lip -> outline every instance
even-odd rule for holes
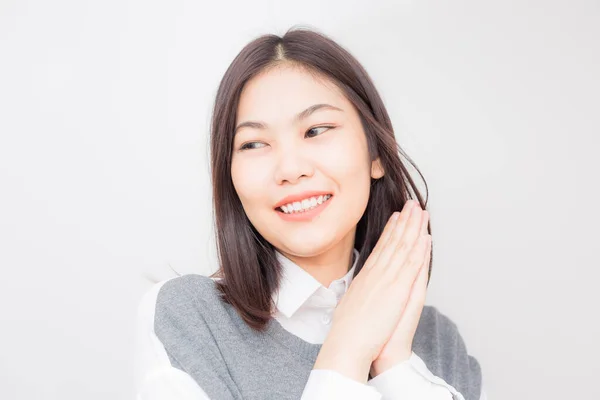
[[[290,195],[282,199],[277,203],[275,204],[274,208],[276,209],[282,206],[296,201],[300,201],[312,197],[317,197],[321,195],[325,195],[329,194],[333,196],[332,192],[322,191],[307,191],[291,195]],[[316,207],[316,209],[320,207]]]
[[[275,210],[278,215],[285,221],[296,222],[306,221],[310,221],[314,219],[331,203],[335,196],[332,195],[328,200],[312,209],[308,211],[301,212],[297,212],[289,214],[284,213],[283,211]],[[329,192],[325,194],[330,194]]]

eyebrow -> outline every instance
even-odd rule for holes
[[[327,104],[316,104],[309,107],[295,116],[294,122],[298,122],[306,118],[315,112],[319,110],[323,110],[327,109],[332,110],[339,111],[343,112],[343,110],[337,107]],[[236,127],[234,131],[234,136],[238,130],[244,127],[248,127],[258,129],[264,129],[268,126],[266,123],[259,121],[246,121],[241,123]]]

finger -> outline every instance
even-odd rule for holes
[[[424,256],[424,260],[418,273],[418,275],[413,286],[416,289],[414,294],[416,298],[424,300],[425,295],[427,288],[427,282],[428,278],[429,268],[431,253],[431,240],[429,240],[426,248]]]
[[[385,268],[389,267],[391,260],[394,256],[406,230],[411,224],[415,225],[415,220],[421,212],[421,210],[417,203],[411,200],[408,209],[400,215],[397,223],[391,234],[390,238],[379,255],[378,264]]]
[[[408,324],[404,326],[412,326],[416,327],[420,318],[421,313],[426,300],[428,275],[431,245],[429,244],[426,248],[426,256],[412,287],[407,305],[399,323]]]
[[[419,207],[421,206],[416,206],[411,216],[411,217],[407,223],[406,228],[398,245],[397,251],[404,249],[405,253],[410,251],[415,244],[418,237],[419,237],[422,230],[422,224],[428,223],[424,220],[428,218],[428,214]]]
[[[427,227],[428,227],[429,217],[429,212],[426,210],[423,211],[422,223],[421,227],[420,236],[422,236],[428,234]]]
[[[386,253],[387,259],[385,259],[387,266],[395,270],[403,269],[407,260],[411,258],[412,271],[411,273],[412,279],[407,283],[412,284],[415,275],[422,260],[419,260],[416,255],[411,253],[416,246],[420,234],[423,212],[417,204],[413,210],[402,232],[396,229],[397,233],[401,237],[395,237],[393,232],[389,248]],[[421,253],[424,247],[421,247]],[[393,274],[397,277],[399,275]]]
[[[380,237],[370,255],[363,267],[363,268],[367,269],[376,263],[382,248],[384,247],[389,240],[392,232],[396,225],[399,217],[400,212],[396,211],[392,215],[388,220]]]
[[[420,270],[421,265],[424,261],[424,255],[429,237],[430,236],[424,236],[419,238],[408,256],[397,253],[392,259],[390,263],[397,264],[399,260],[405,257],[402,267],[388,269],[390,276],[389,280],[390,280],[397,291],[398,296],[397,303],[401,308],[405,307],[409,299],[412,288]]]
[[[425,235],[417,238],[415,245],[413,247],[407,255],[404,251],[398,251],[391,262],[395,264],[402,265],[402,267],[397,269],[395,279],[403,285],[406,290],[410,290],[416,279],[420,271],[426,257],[425,253],[431,241],[431,235]]]

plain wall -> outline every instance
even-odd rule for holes
[[[283,34],[292,24],[315,27],[348,48],[371,74],[389,110],[400,143],[425,176],[429,188],[431,221],[435,246],[433,274],[427,300],[456,322],[471,354],[479,360],[490,399],[555,399],[600,398],[597,382],[599,347],[597,232],[600,65],[600,4],[595,1],[401,1],[204,2],[194,1],[1,1],[0,6],[0,191],[0,399],[132,399],[132,350],[134,317],[139,297],[151,285],[146,276],[160,280],[174,275],[169,266],[182,273],[211,273],[216,269],[207,147],[210,110],[218,82],[236,53],[250,40],[263,33]]]

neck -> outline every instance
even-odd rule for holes
[[[319,254],[308,257],[302,257],[289,254],[282,252],[285,256],[306,271],[325,287],[329,287],[332,281],[342,278],[348,272],[352,265],[353,261],[353,252],[355,236],[354,230],[332,247]]]

